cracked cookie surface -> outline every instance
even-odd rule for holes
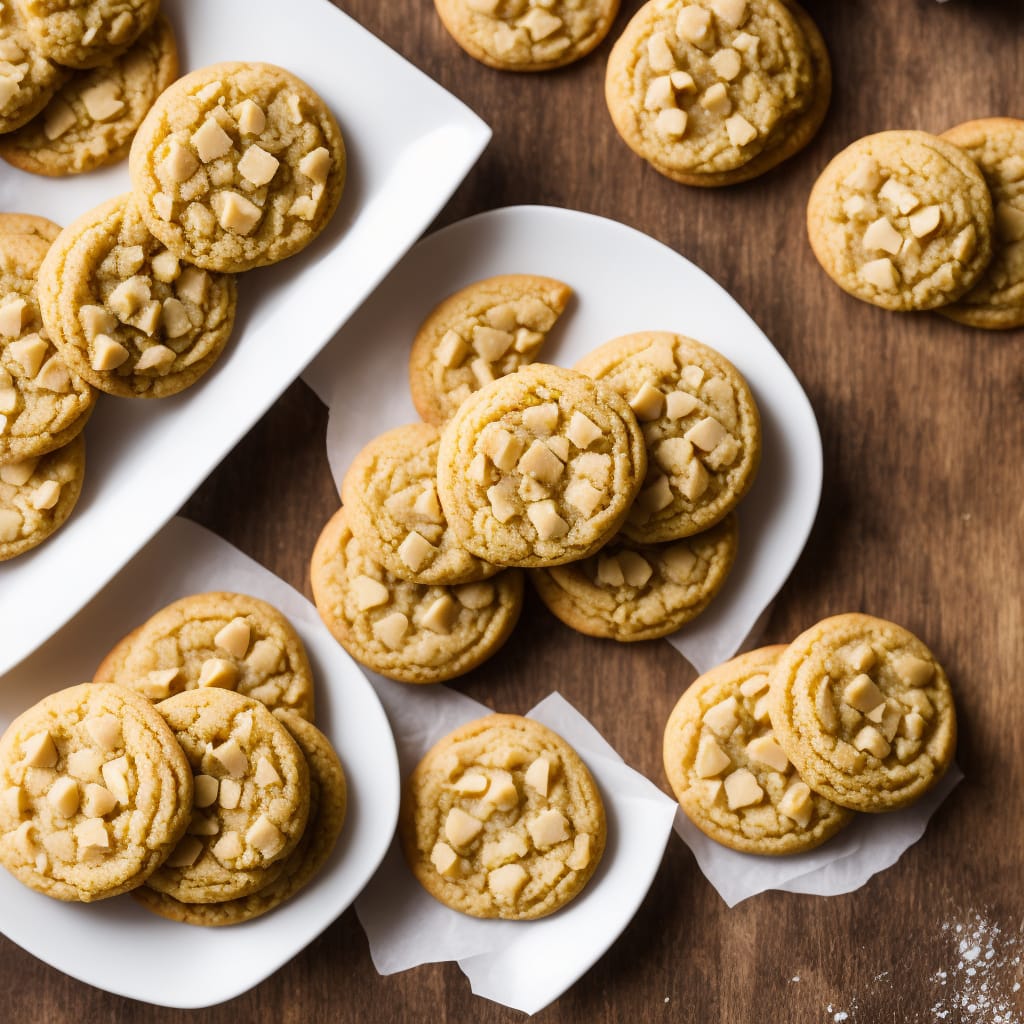
[[[61,232],[61,227],[49,219],[37,215],[20,213],[0,213],[0,236],[7,235],[29,235],[43,240],[51,244]]]

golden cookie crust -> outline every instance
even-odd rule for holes
[[[50,243],[54,241],[62,229],[59,225],[45,218],[37,215],[21,213],[0,213],[0,236],[9,235],[30,235]]]
[[[904,627],[860,613],[847,613],[823,620],[793,640],[772,671],[768,712],[779,744],[811,789],[848,808],[871,812],[894,810],[913,802],[941,778],[953,757],[956,743],[956,717],[951,689],[945,673],[926,646]]]
[[[0,742],[0,863],[28,887],[60,900],[89,902],[114,896],[142,884],[170,853],[188,825],[193,803],[192,773],[170,729],[149,702],[118,686],[83,684],[54,693],[15,719]]]
[[[443,430],[438,461],[438,495],[450,526],[464,547],[481,558],[499,565],[542,567],[585,558],[610,540],[622,525],[647,469],[643,436],[631,409],[614,391],[573,370],[536,362],[490,384],[467,399]]]
[[[501,275],[475,282],[445,299],[430,313],[417,332],[410,354],[409,379],[414,406],[425,422],[440,426],[450,419],[464,399],[484,385],[533,361],[572,296],[572,289],[562,282],[537,275]]]
[[[110,63],[72,77],[53,97],[42,114],[15,132],[0,138],[0,157],[19,169],[46,176],[61,176],[81,173],[122,160],[127,156],[135,132],[158,95],[174,81],[178,72],[177,49],[172,27],[165,17],[159,16],[151,27],[123,54]]]
[[[159,0],[13,0],[24,18],[31,40],[40,53],[57,63],[71,68],[88,69],[110,62],[130,47],[153,22],[159,12]]]
[[[130,193],[103,203],[68,226],[51,246],[39,274],[39,300],[45,324],[66,362],[77,374],[101,391],[122,397],[161,398],[175,395],[194,383],[213,366],[230,339],[238,302],[235,276],[218,274],[181,264],[148,230]]]
[[[185,903],[216,903],[248,895],[270,885],[280,877],[287,859],[300,841],[307,823],[310,797],[309,771],[304,755],[286,728],[261,702],[227,690],[207,688],[180,693],[156,705],[183,750],[196,781],[195,809],[184,837],[161,868],[148,878],[150,888]]]
[[[615,126],[630,148],[663,174],[684,184],[710,186],[733,184],[761,174],[806,145],[820,125],[827,107],[831,88],[831,74],[826,47],[812,20],[796,5],[775,0],[651,0],[636,13],[610,54],[605,83],[606,101]]]
[[[278,710],[273,713],[286,727],[305,755],[310,773],[310,809],[308,823],[299,844],[285,861],[280,876],[269,885],[255,893],[218,903],[196,904],[183,903],[148,887],[135,889],[132,896],[146,908],[163,917],[187,924],[214,927],[236,924],[256,918],[275,909],[300,891],[317,875],[331,854],[344,824],[347,794],[345,775],[338,757],[328,739],[315,727],[292,712]]]
[[[992,195],[995,223],[992,261],[977,284],[957,302],[939,309],[944,316],[966,325],[993,330],[1004,330],[1024,325],[1024,121],[1012,118],[985,118],[964,123],[945,132],[940,137],[964,150],[979,167]]]
[[[387,677],[408,683],[425,684],[441,682],[466,673],[497,652],[511,634],[522,608],[523,580],[519,572],[503,572],[487,580],[453,586],[415,584],[392,575],[365,552],[349,527],[346,508],[341,508],[325,526],[314,549],[309,572],[316,607],[332,635],[359,663]]]
[[[478,559],[461,546],[446,521],[436,494],[437,458],[441,435],[436,427],[420,423],[396,428],[371,441],[355,458],[343,481],[341,494],[350,527],[368,556],[394,575],[414,583],[451,585],[483,579],[496,574],[500,568]]]
[[[181,259],[209,270],[236,272],[270,264],[299,252],[325,228],[340,200],[346,173],[345,147],[336,120],[321,98],[305,83],[286,70],[269,64],[229,62],[215,65],[187,74],[161,95],[145,119],[132,144],[129,164],[134,195],[149,230]]]
[[[820,845],[852,820],[852,812],[811,791],[778,748],[767,712],[768,674],[786,648],[779,644],[743,654],[698,677],[678,701],[665,726],[663,752],[666,775],[682,809],[698,828],[717,842],[742,852],[767,855],[800,853]]]
[[[962,149],[922,131],[899,130],[882,132],[859,139],[833,158],[814,184],[807,208],[807,229],[813,252],[828,275],[844,290],[859,299],[890,310],[925,310],[952,303],[975,285],[991,259],[993,214],[990,192],[977,165]]]
[[[0,88],[0,134],[15,131],[41,111],[68,76],[68,72],[59,67],[39,52],[32,42],[24,21],[15,3],[5,3],[0,10],[0,60],[15,69],[21,80],[7,79]]]
[[[498,70],[528,72],[552,69],[574,62],[592,51],[606,36],[619,9],[619,0],[434,0],[436,9],[445,28],[463,50],[478,61]]]
[[[79,435],[64,447],[40,456],[0,465],[0,561],[5,561],[37,547],[63,525],[73,510],[81,492],[85,469],[85,450],[84,435]]]
[[[653,639],[669,635],[702,613],[722,588],[734,561],[737,548],[737,518],[731,515],[710,530],[676,542],[657,545],[636,544],[621,534],[595,555],[582,561],[547,569],[530,570],[530,578],[546,607],[567,626],[587,635],[627,642]]]
[[[293,711],[309,721],[314,721],[314,684],[311,666],[301,639],[287,618],[270,604],[252,596],[228,592],[210,592],[184,597],[165,607],[122,639],[106,656],[93,675],[97,681],[119,683],[155,700],[199,687],[205,666],[212,658],[225,663],[227,675],[219,683],[270,707]],[[236,635],[230,639],[221,634],[225,630]]]
[[[757,405],[746,381],[732,363],[714,349],[692,339],[667,332],[643,332],[614,339],[580,359],[575,368],[614,390],[631,405],[641,422],[647,454],[647,476],[623,527],[623,533],[639,543],[654,543],[677,539],[709,529],[735,508],[753,484],[761,456],[761,428]]]
[[[553,913],[579,894],[599,865],[606,841],[606,819],[601,795],[586,765],[567,742],[543,725],[516,715],[496,714],[465,724],[438,742],[423,758],[404,786],[398,831],[407,863],[428,893],[447,906],[474,917],[531,920]]]
[[[95,404],[96,394],[89,384],[68,367],[43,322],[38,287],[38,276],[50,243],[36,234],[0,234],[0,418],[0,465],[38,456],[68,445],[83,429]]]

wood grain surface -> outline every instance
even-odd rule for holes
[[[464,55],[444,32],[429,0],[344,0],[338,5],[476,110],[494,128],[494,141],[437,222],[442,225],[485,209],[517,203],[553,204],[605,215],[652,234],[707,270],[751,313],[793,368],[813,402],[825,444],[825,478],[821,510],[807,549],[775,605],[764,640],[781,643],[824,615],[858,609],[901,622],[924,639],[944,663],[956,691],[961,728],[958,760],[967,776],[900,862],[851,895],[827,899],[770,892],[728,909],[700,873],[687,848],[673,836],[652,889],[631,925],[601,961],[538,1021],[935,1022],[1024,1020],[1024,692],[1020,672],[1024,636],[1023,331],[988,335],[930,315],[891,315],[845,296],[820,270],[805,239],[804,207],[813,180],[832,154],[860,135],[888,128],[943,130],[963,120],[990,115],[1024,116],[1024,4],[978,0],[816,0],[808,5],[832,52],[836,91],[823,129],[806,151],[762,179],[726,190],[692,190],[669,182],[631,154],[613,131],[602,94],[609,42],[568,69],[536,76],[495,73]],[[385,979],[375,974],[356,916],[350,910],[296,959],[255,990],[224,1006],[186,1014],[136,1004],[76,983],[0,939],[0,1022],[52,1021],[123,1022],[515,1021],[524,1016],[474,997],[455,964],[428,966]],[[660,756],[663,722],[694,671],[663,641],[623,647],[571,633],[531,600],[515,643],[458,685],[496,709],[521,713],[555,686],[588,717],[626,759],[665,789]],[[184,509],[309,595],[307,562],[319,530],[338,504],[323,451],[327,413],[304,384],[294,384]],[[640,2],[628,0],[611,33],[616,36]],[[958,945],[982,937],[976,962]]]

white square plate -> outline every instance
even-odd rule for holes
[[[177,1008],[198,1008],[230,999],[252,988],[298,953],[345,911],[373,874],[391,842],[400,805],[398,761],[390,726],[371,684],[323,626],[314,607],[303,596],[223,540],[185,519],[175,519],[83,610],[50,643],[0,680],[0,733],[18,714],[50,693],[89,678],[106,652],[130,629],[173,600],[199,591],[226,590],[253,594],[283,610],[299,633],[309,654],[316,681],[317,723],[337,748],[347,777],[348,807],[342,835],[325,868],[305,890],[272,913],[245,924],[220,928],[191,927],[155,916],[125,896],[87,905],[58,902],[28,889],[0,869],[0,932],[38,958],[85,983],[131,998]]]
[[[472,166],[491,136],[487,126],[455,99],[325,0],[165,0],[163,7],[177,31],[183,71],[230,59],[274,62],[296,72],[321,94],[338,119],[348,147],[349,176],[340,208],[322,236],[298,257],[240,277],[240,301],[234,337],[217,365],[194,388],[166,400],[125,400],[102,396],[86,432],[87,470],[81,501],[67,524],[40,548],[0,565],[0,673],[17,663],[77,612],[183,504],[205,477],[287,387],[425,229]],[[36,212],[64,224],[129,187],[126,164],[74,178],[47,179],[0,164],[0,210]]]
[[[757,480],[739,507],[739,551],[732,573],[707,611],[668,639],[701,672],[731,657],[756,628],[760,617],[788,576],[804,546],[816,515],[822,483],[822,447],[813,410],[795,375],[755,322],[720,285],[674,250],[623,224],[588,214],[549,207],[512,207],[476,215],[431,235],[415,247],[306,372],[305,378],[330,408],[327,444],[332,473],[339,484],[358,449],[386,429],[418,419],[409,394],[407,370],[409,347],[420,323],[440,300],[475,280],[498,274],[525,273],[551,276],[570,284],[576,295],[542,352],[542,359],[568,367],[594,348],[619,335],[646,330],[677,331],[721,351],[745,376],[760,406],[764,450]]]

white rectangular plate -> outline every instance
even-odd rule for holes
[[[235,335],[218,364],[192,389],[166,400],[125,400],[102,396],[86,432],[87,468],[83,496],[67,524],[40,548],[0,565],[0,673],[19,662],[80,609],[158,530],[301,371],[425,229],[472,166],[490,138],[489,128],[455,99],[325,0],[165,0],[163,7],[178,33],[182,72],[223,60],[268,61],[295,71],[322,95],[338,119],[348,147],[348,180],[339,210],[321,238],[298,257],[242,276]],[[0,210],[40,213],[63,224],[129,187],[126,163],[75,178],[51,179],[30,175],[0,164]]]
[[[126,632],[175,599],[197,592],[224,590],[252,594],[283,610],[297,630],[309,654],[316,682],[317,724],[336,746],[346,774],[348,799],[346,820],[339,842],[324,869],[311,885],[276,911],[243,925],[201,929],[159,918],[124,896],[89,905],[62,903],[29,890],[0,869],[0,932],[41,960],[81,981],[126,997],[171,1007],[196,1008],[230,999],[251,988],[292,958],[347,908],[377,868],[390,842],[398,816],[399,780],[397,755],[389,723],[370,683],[325,629],[312,605],[296,591],[223,540],[185,519],[175,519],[83,610],[44,648],[0,680],[0,734],[15,716],[50,693],[87,679],[103,656]]]

